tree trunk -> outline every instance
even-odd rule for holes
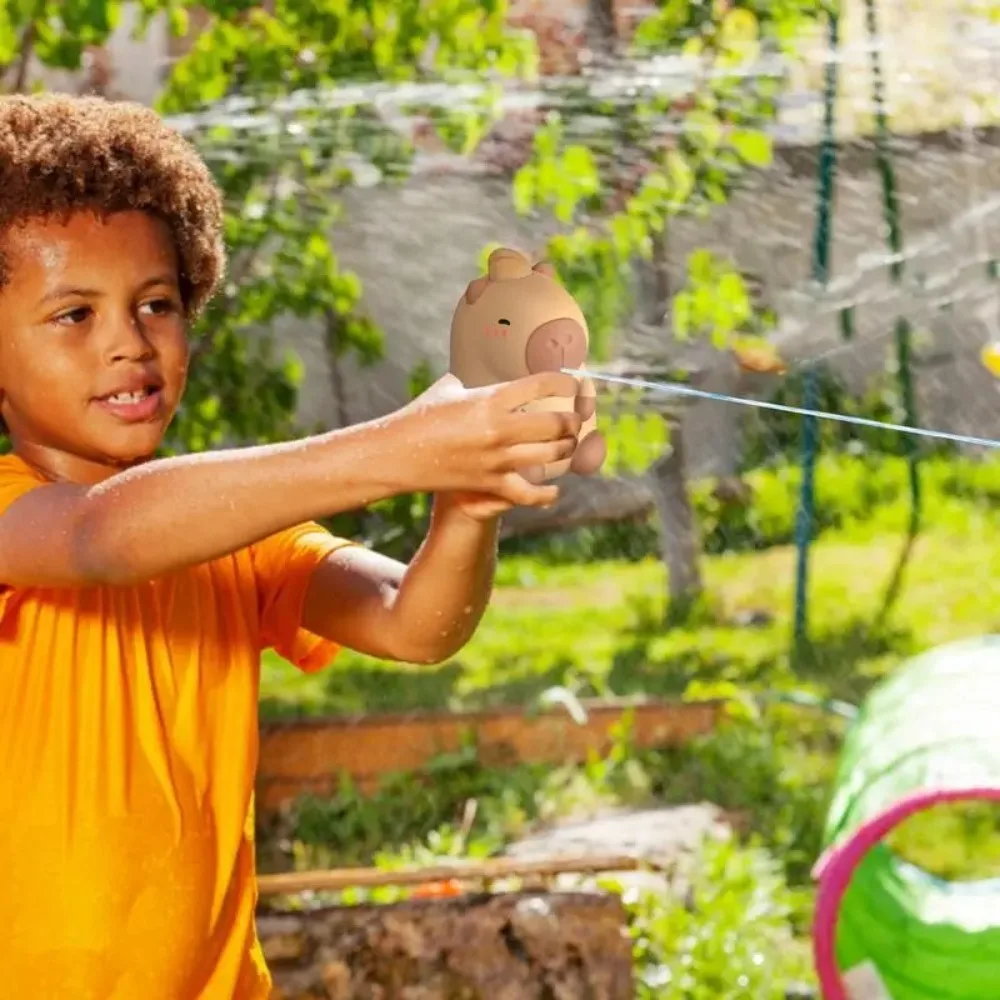
[[[560,479],[561,494],[555,504],[549,508],[516,507],[502,517],[500,535],[502,539],[526,535],[568,531],[608,523],[639,520],[648,516],[655,506],[652,485],[648,477],[610,476],[580,477],[571,473]]]
[[[585,893],[522,893],[410,901],[395,904],[332,907],[305,913],[260,915],[257,930],[276,985],[271,1000],[553,1000],[632,1000],[635,990],[625,909],[619,897]]]
[[[686,477],[684,445],[680,425],[672,424],[670,428],[670,450],[653,463],[649,474],[654,486],[654,495],[661,526],[661,551],[667,574],[669,612],[672,616],[681,615],[701,594],[703,585],[700,569],[700,542],[694,510],[691,501]]]
[[[609,58],[615,54],[617,39],[616,21],[614,7],[614,0],[588,0],[586,26],[587,44],[592,53],[598,57]]]
[[[681,616],[701,594],[703,586],[700,570],[700,542],[687,479],[682,417],[668,418],[670,450],[658,459],[650,470],[661,529],[661,549],[667,573],[668,614],[672,617]],[[665,229],[653,237],[651,294],[647,322],[662,327],[666,338],[670,329],[668,314],[671,304],[672,291],[670,283],[667,233]]]

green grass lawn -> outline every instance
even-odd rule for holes
[[[410,669],[344,652],[330,670],[306,676],[272,655],[264,660],[262,680],[263,717],[447,706],[457,708],[528,701],[553,684],[567,684],[584,693],[680,694],[692,680],[765,685],[788,675],[795,551],[784,546],[756,553],[709,557],[705,561],[706,585],[713,607],[682,628],[663,628],[663,569],[657,561],[547,567],[521,557],[503,562],[494,599],[475,638],[452,663],[428,669]],[[1000,610],[993,589],[1000,567],[1000,543],[991,514],[968,510],[930,528],[914,545],[899,599],[885,623],[878,615],[903,544],[900,535],[857,530],[826,536],[813,548],[811,606],[813,657],[802,678],[826,693],[856,701],[872,681],[907,656],[939,643],[1000,629]],[[745,611],[764,612],[771,622],[755,628],[739,624]]]

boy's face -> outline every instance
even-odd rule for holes
[[[185,385],[188,351],[176,252],[166,224],[143,212],[123,212],[103,218],[82,211],[65,220],[37,220],[15,228],[4,236],[3,247],[11,280],[0,291],[0,409],[19,454],[55,478],[90,483],[153,456],[177,407]]]

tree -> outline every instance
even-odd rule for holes
[[[631,43],[633,57],[673,54],[686,60],[686,79],[658,89],[649,87],[627,103],[595,99],[585,80],[557,95],[542,127],[536,133],[531,156],[513,177],[513,200],[521,213],[549,210],[565,228],[549,240],[548,253],[587,314],[593,329],[595,355],[607,358],[618,326],[637,305],[637,274],[646,272],[648,288],[638,313],[645,326],[662,331],[646,364],[670,371],[671,344],[706,336],[717,349],[759,347],[775,317],[755,303],[752,290],[733,262],[701,250],[691,255],[682,287],[673,287],[670,266],[670,224],[680,216],[704,216],[726,202],[750,169],[768,166],[773,153],[768,126],[774,120],[782,80],[761,58],[787,52],[822,11],[822,0],[658,0],[655,12],[641,22]],[[682,432],[683,408],[671,407],[665,414],[669,427],[669,448],[649,469],[657,499],[671,611],[682,611],[700,596],[699,546],[687,483]],[[607,22],[608,3],[598,4]]]
[[[157,104],[163,114],[187,116],[187,128],[221,185],[227,205],[226,237],[231,256],[228,282],[195,329],[189,390],[166,447],[174,451],[281,439],[292,433],[300,372],[296,358],[278,357],[268,331],[282,315],[321,321],[336,383],[336,365],[348,353],[370,364],[383,354],[382,334],[360,308],[362,289],[357,276],[340,268],[330,234],[338,213],[338,193],[352,183],[359,161],[375,168],[389,181],[405,177],[413,156],[412,140],[381,119],[372,105],[331,93],[339,82],[365,83],[496,78],[534,70],[532,39],[507,30],[506,0],[208,0],[137,0],[142,33],[162,14],[176,36],[186,36],[194,12],[199,22],[190,49],[172,68]],[[10,0],[0,8],[0,86],[9,90],[30,90],[32,60],[53,68],[79,71],[88,52],[99,51],[120,23],[123,0]],[[447,142],[460,149],[475,141],[489,120],[489,101],[464,113],[427,115]]]

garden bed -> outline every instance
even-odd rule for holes
[[[533,712],[513,707],[466,713],[436,712],[398,713],[266,723],[262,726],[256,802],[260,814],[277,812],[305,794],[326,795],[334,793],[345,775],[361,790],[373,790],[385,775],[419,770],[441,754],[457,751],[474,740],[481,761],[498,767],[527,763],[563,763],[584,761],[590,753],[606,754],[613,743],[612,731],[628,714],[632,745],[642,749],[677,746],[713,730],[722,712],[722,702],[593,700],[580,702],[587,718],[577,722],[563,709]]]

